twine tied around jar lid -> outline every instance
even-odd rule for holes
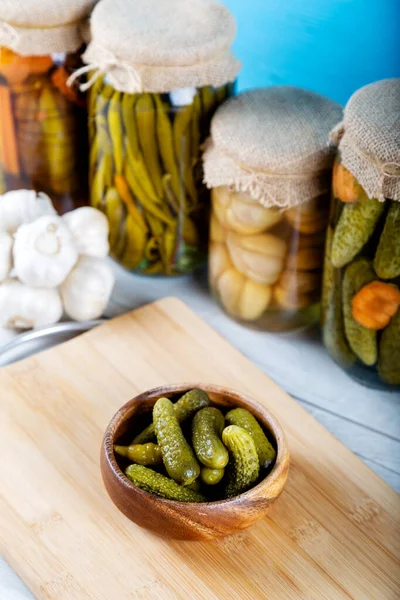
[[[83,56],[86,66],[75,72],[69,82],[87,73],[94,72],[89,81],[80,87],[84,91],[89,88],[99,76],[107,75],[107,81],[118,91],[129,93],[151,92],[156,93],[167,93],[178,88],[211,86],[219,87],[235,79],[241,66],[231,53],[230,48],[236,33],[236,26],[232,15],[226,7],[212,0],[193,0],[186,2],[171,0],[164,2],[157,0],[101,0],[94,9],[91,19],[91,42]]]
[[[204,159],[205,184],[209,187],[228,186],[237,191],[246,192],[256,201],[267,207],[275,206],[284,209],[301,204],[328,191],[331,177],[330,171],[334,157],[334,147],[327,142],[329,130],[343,117],[341,107],[332,101],[312,92],[289,86],[276,86],[268,88],[253,90],[232,98],[217,110],[211,125],[211,137],[206,144]]]
[[[345,108],[343,121],[331,131],[331,139],[339,148],[341,162],[356,178],[365,190],[370,198],[375,198],[381,201],[388,199],[400,201],[400,77],[376,82],[363,87],[353,94]]]
[[[54,0],[0,0],[0,45],[9,49],[23,56],[43,56],[56,53],[69,53],[76,52],[84,42],[83,34],[86,18],[97,0],[57,0],[56,4]]]

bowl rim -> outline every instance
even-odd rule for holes
[[[227,387],[203,382],[188,382],[176,384],[165,384],[145,391],[135,396],[124,404],[120,408],[114,415],[106,428],[101,447],[101,451],[107,463],[113,474],[125,488],[145,499],[150,496],[153,501],[160,502],[171,509],[180,506],[209,509],[215,506],[219,506],[240,504],[243,499],[259,499],[263,488],[268,489],[276,483],[280,481],[283,474],[288,471],[289,461],[289,452],[287,440],[282,427],[276,417],[265,407],[250,396]],[[127,414],[140,402],[154,398],[161,397],[166,394],[184,393],[194,388],[201,389],[209,393],[225,395],[234,401],[238,398],[263,415],[263,425],[267,424],[274,436],[277,450],[277,456],[272,470],[256,485],[245,492],[233,497],[214,501],[200,502],[185,502],[163,498],[144,490],[133,484],[118,465],[114,451],[114,437],[116,429],[128,418]],[[283,486],[287,483],[285,476]]]

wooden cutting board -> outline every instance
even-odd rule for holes
[[[177,299],[166,299],[119,318],[65,344],[0,370],[0,551],[39,599],[72,600],[96,599],[113,600],[222,599],[319,600],[346,598],[375,600],[399,598],[399,497],[395,492],[260,371]],[[114,507],[103,488],[99,468],[99,451],[104,430],[117,408],[137,393],[162,384],[192,380],[226,385],[252,395],[276,414],[287,433],[292,459],[287,487],[269,516],[241,534],[215,542],[179,542],[160,539],[131,523]]]

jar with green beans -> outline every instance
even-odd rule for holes
[[[81,87],[89,89],[90,187],[91,204],[105,213],[109,221],[111,255],[128,270],[138,274],[173,276],[190,273],[207,259],[210,197],[203,180],[202,155],[203,145],[209,135],[211,119],[215,111],[231,95],[240,66],[230,51],[236,30],[234,20],[228,9],[214,0],[190,0],[190,11],[183,0],[170,0],[166,3],[155,0],[99,0],[91,16],[91,41],[83,57],[86,66],[77,75],[88,73],[88,82]]]
[[[116,91],[103,77],[98,79],[89,93],[90,157],[90,174],[91,204],[105,213],[109,221],[111,255],[127,269],[143,274],[177,275],[191,272],[206,260],[208,246],[209,192],[203,183],[201,148],[209,133],[211,119],[216,109],[233,92],[233,84],[227,84],[218,88],[206,87],[180,90],[167,94],[144,93],[134,94]]]

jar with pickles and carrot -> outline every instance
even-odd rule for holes
[[[246,92],[231,99],[217,111],[212,121],[211,134],[204,156],[205,181],[212,190],[212,209],[210,229],[209,270],[210,286],[218,301],[230,316],[254,328],[270,331],[283,331],[303,327],[318,321],[319,315],[325,233],[328,217],[330,181],[334,151],[327,141],[329,130],[341,119],[342,111],[336,103],[314,93],[287,86],[280,86]]]
[[[400,79],[389,79],[365,86],[352,96],[345,109],[343,122],[333,131],[332,136],[338,144],[338,153],[333,172],[332,198],[326,248],[322,302],[323,306],[322,321],[324,343],[334,360],[357,380],[373,388],[393,390],[399,389],[400,383],[400,125],[399,117],[400,97]]]
[[[194,0],[188,13],[185,3],[175,0],[164,4],[154,0],[100,0],[91,17],[92,41],[83,57],[88,66],[76,74],[88,72],[91,204],[105,213],[109,221],[111,255],[126,268],[136,273],[148,275],[178,275],[191,272],[206,260],[208,247],[209,192],[203,183],[201,148],[208,135],[211,118],[217,108],[231,95],[239,64],[230,53],[229,49],[235,33],[233,17],[225,7],[214,2]]]
[[[31,0],[28,7],[24,0],[1,2],[0,18],[3,22],[0,32],[0,193],[21,188],[32,189],[49,193],[59,214],[88,203],[88,170],[87,115],[85,99],[76,86],[68,87],[67,81],[74,70],[82,66],[80,55],[84,44],[82,30],[83,23],[93,4],[93,0],[83,0],[72,6],[65,0],[58,3],[57,10],[63,9],[63,21],[54,7],[54,2]]]

